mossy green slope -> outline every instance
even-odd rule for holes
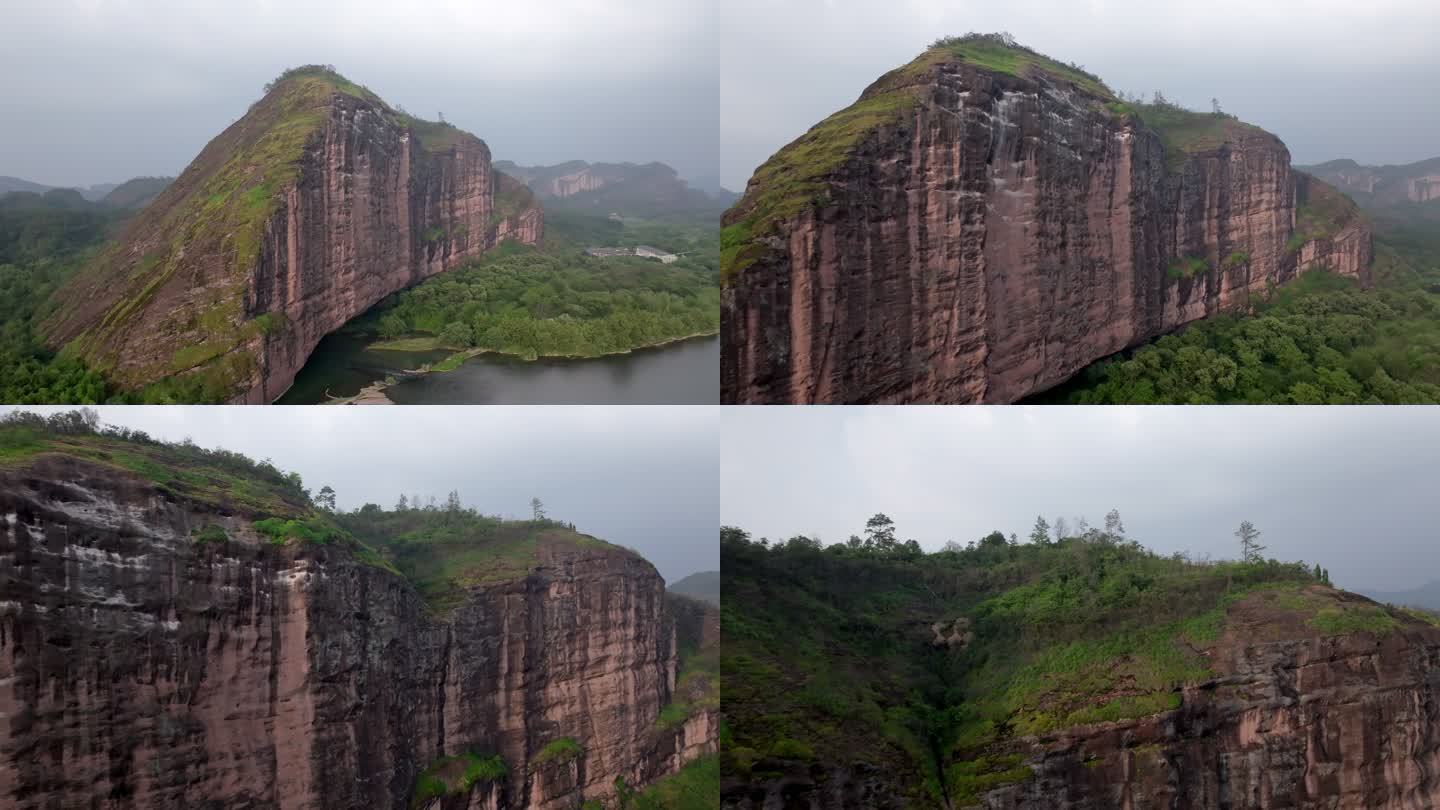
[[[1095,532],[1058,543],[1013,545],[997,532],[966,550],[917,555],[900,550],[887,554],[790,542],[767,548],[731,533],[721,541],[726,594],[722,609],[723,766],[728,778],[763,781],[807,761],[843,766],[863,761],[881,768],[918,807],[966,806],[988,787],[1029,778],[1018,738],[1086,724],[1144,716],[1178,708],[1181,687],[1215,677],[1206,650],[1219,642],[1235,609],[1262,610],[1276,627],[1301,636],[1392,632],[1411,618],[1328,587],[1304,564],[1252,563],[1193,564],[1181,558],[1156,556],[1124,538]]]

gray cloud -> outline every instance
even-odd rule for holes
[[[671,582],[696,571],[718,569],[717,406],[521,406],[373,408],[305,407],[108,406],[99,408],[103,422],[131,427],[174,441],[189,437],[204,447],[224,447],[299,473],[312,491],[331,484],[342,508],[353,509],[371,501],[390,508],[401,494],[443,497],[457,489],[465,503],[487,513],[517,517],[529,515],[531,497],[541,497],[552,517],[575,522],[577,529],[638,550]],[[25,409],[48,413],[64,408],[33,407]]]
[[[1084,516],[1097,526],[1111,507],[1119,510],[1131,536],[1162,554],[1183,551],[1218,559],[1238,556],[1233,531],[1243,519],[1257,524],[1271,557],[1321,563],[1341,587],[1364,590],[1402,590],[1440,578],[1440,503],[1435,496],[1435,447],[1440,446],[1440,421],[1434,408],[1374,407],[1273,407],[929,408],[911,407],[724,408],[721,418],[721,521],[776,540],[803,533],[833,543],[862,532],[866,518],[879,511],[894,518],[899,534],[935,551],[949,540],[968,542],[995,530],[1027,536],[1038,512],[1047,518]]]
[[[326,63],[414,114],[433,118],[437,113],[486,140],[496,158],[537,165],[567,160],[668,162],[688,177],[714,177],[718,152],[717,48],[711,0],[550,0],[544,3],[504,3],[445,0],[397,3],[380,0],[240,0],[217,2],[182,0],[7,0],[0,22],[0,70],[7,78],[0,102],[0,172],[55,185],[86,185],[143,175],[176,174],[216,135],[260,96],[263,84],[294,64]]]
[[[1440,5],[1424,0],[1377,0],[1363,4],[1339,0],[1310,0],[1304,4],[1226,0],[1198,3],[1167,0],[862,0],[731,0],[721,5],[721,170],[724,183],[740,189],[758,164],[827,115],[848,105],[877,76],[910,60],[937,37],[971,31],[1008,31],[1023,43],[1063,61],[1080,63],[1118,90],[1147,93],[1157,89],[1191,108],[1206,109],[1215,96],[1226,110],[1281,136],[1298,164],[1347,157],[1366,163],[1405,163],[1440,155],[1440,105],[1435,104],[1434,76],[1440,75],[1440,54],[1431,41],[1440,24]]]

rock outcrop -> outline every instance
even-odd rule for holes
[[[338,543],[277,543],[255,528],[261,512],[224,494],[198,498],[186,486],[205,488],[208,471],[187,470],[165,485],[114,466],[114,447],[84,457],[50,452],[0,469],[0,809],[75,807],[409,808],[421,774],[443,757],[470,754],[503,757],[509,775],[424,804],[428,807],[574,809],[584,800],[611,797],[618,777],[633,786],[646,784],[716,745],[714,716],[698,715],[677,729],[661,729],[655,721],[675,690],[676,629],[665,607],[664,583],[649,563],[614,545],[542,534],[528,573],[472,584],[461,602],[442,616],[429,608],[409,582],[377,559]],[[578,745],[579,754],[547,759],[538,753],[564,737]],[[268,509],[284,519],[302,508],[293,502]]]
[[[1407,810],[1440,804],[1440,628],[1413,620],[1394,632],[1277,639],[1231,635],[1211,653],[1219,678],[1185,690],[1180,710],[1136,720],[1075,729],[1032,741],[1026,761],[1036,778],[986,793],[982,806],[996,810],[1117,807],[1144,810],[1164,808],[1332,808],[1336,810]]]
[[[1007,403],[1052,387],[1097,360],[1224,309],[1243,309],[1273,286],[1323,264],[1368,283],[1371,232],[1360,216],[1326,229],[1326,243],[1297,237],[1296,181],[1285,145],[1271,134],[1226,117],[1189,113],[1169,105],[1142,107],[1120,101],[1093,77],[1023,49],[983,40],[938,46],[870,86],[855,104],[821,123],[758,169],[742,200],[725,215],[722,237],[722,400],[731,403]]]
[[[1365,166],[1351,160],[1339,160],[1300,168],[1350,195],[1367,208],[1380,208],[1408,203],[1424,203],[1440,199],[1440,157],[1405,165]]]
[[[532,244],[542,238],[543,215],[526,188],[492,171],[489,149],[480,139],[447,125],[421,121],[394,110],[369,91],[325,70],[310,70],[283,77],[239,120],[208,145],[183,174],[137,217],[120,240],[57,297],[59,312],[46,327],[51,344],[86,359],[124,389],[136,389],[173,376],[192,388],[189,398],[254,403],[270,402],[283,393],[320,339],[390,294],[482,254],[506,238]]]

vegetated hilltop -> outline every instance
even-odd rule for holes
[[[56,297],[56,311],[44,324],[48,346],[87,363],[125,392],[155,387],[151,400],[269,402],[285,390],[320,338],[392,293],[482,254],[506,238],[532,244],[541,238],[541,212],[526,189],[492,171],[488,146],[451,125],[422,121],[396,109],[326,66],[306,66],[283,73],[237,122],[209,143],[187,169],[132,221],[120,240],[106,249]]]
[[[329,487],[312,496],[298,476],[226,451],[159,442],[137,431],[99,427],[93,416],[78,412],[46,418],[20,413],[0,422],[0,676],[11,721],[2,739],[0,808],[107,805],[118,808],[300,805],[319,808],[610,808],[642,787],[683,794],[707,783],[704,758],[716,752],[718,695],[714,645],[702,646],[707,621],[685,605],[671,605],[656,570],[637,555],[537,513],[532,521],[502,521],[449,502],[338,512]]]
[[[722,608],[722,807],[768,808],[780,799],[808,808],[1038,808],[1404,807],[1433,805],[1440,797],[1433,761],[1434,700],[1440,633],[1428,615],[1396,610],[1330,586],[1326,570],[1270,560],[1206,563],[1156,555],[1126,537],[1117,515],[1106,531],[1087,529],[1055,539],[1041,526],[1026,544],[998,533],[933,554],[897,541],[889,518],[872,519],[867,539],[824,548],[802,536],[777,543],[755,542],[740,529],[721,529],[725,598]]]
[[[1317,181],[1299,179],[1279,138],[1226,114],[1187,111],[1158,95],[1150,105],[1116,94],[1094,75],[1021,46],[1002,34],[941,39],[912,62],[880,77],[851,105],[816,125],[758,167],[741,200],[722,219],[722,396],[726,402],[1012,402],[1060,383],[1096,360],[1222,310],[1247,308],[1301,273],[1323,267],[1368,284],[1371,258],[1370,226],[1351,207],[1310,204],[1324,196]]]
[[[673,168],[663,163],[592,163],[576,160],[549,166],[520,166],[510,161],[496,161],[495,169],[525,182],[550,209],[665,220],[686,219],[698,216],[718,216],[725,207],[725,197],[690,187]]]
[[[717,571],[707,571],[692,574],[669,585],[669,592],[680,594],[711,603],[719,606],[721,597],[721,573]]]

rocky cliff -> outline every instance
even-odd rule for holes
[[[1407,203],[1421,203],[1440,200],[1440,157],[1403,165],[1368,166],[1346,159],[1301,168],[1350,195],[1367,208],[1378,208]]]
[[[192,399],[268,403],[284,392],[320,338],[392,293],[483,253],[505,238],[532,244],[542,238],[543,214],[526,189],[493,173],[488,149],[482,141],[451,126],[421,121],[394,110],[372,93],[327,70],[305,69],[282,76],[245,115],[208,145],[182,175],[133,221],[122,237],[56,299],[59,310],[46,327],[51,344],[85,359],[123,388],[134,389],[175,376]]]
[[[1221,562],[1198,565],[1149,553],[1125,538],[1093,531],[1036,547],[997,541],[913,559],[742,543],[721,550],[727,593],[723,631],[725,744],[722,754],[722,806],[730,810],[942,809],[1039,810],[1220,810],[1224,808],[1416,808],[1440,806],[1440,621],[1434,615],[1395,609],[1329,586],[1327,574],[1301,564]]]
[[[613,795],[617,778],[643,786],[715,745],[714,723],[699,715],[675,729],[656,722],[676,689],[676,627],[665,606],[663,581],[649,564],[626,550],[557,527],[533,531],[505,525],[463,543],[469,553],[444,606],[425,596],[380,553],[334,527],[291,490],[156,447],[85,436],[41,443],[0,469],[0,808],[112,807],[445,808],[571,808]]]
[[[730,403],[833,402],[1011,402],[1060,383],[1091,362],[1223,309],[1244,308],[1272,286],[1333,258],[1347,263],[1331,268],[1368,282],[1369,230],[1360,217],[1328,228],[1331,245],[1314,245],[1297,232],[1296,182],[1284,144],[1268,133],[1225,116],[1192,114],[1170,104],[1142,105],[1121,101],[1093,76],[993,37],[944,42],[874,83],[857,101],[784,148],[756,171],[742,200],[725,215],[722,236],[722,399]]]

